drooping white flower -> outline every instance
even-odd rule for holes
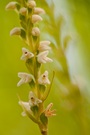
[[[40,84],[44,84],[42,85],[50,84],[50,82],[48,78],[48,71],[46,71],[39,77],[38,82]]]
[[[40,52],[37,56],[37,61],[40,63],[52,62],[53,60],[51,58],[47,57],[47,56],[49,52],[50,51],[43,51],[45,52]]]
[[[39,45],[38,51],[39,50],[40,52],[44,51],[52,49],[49,47],[50,43],[50,41],[41,41]]]
[[[19,78],[21,78],[19,82],[18,81],[17,86],[19,86],[25,83],[30,83],[32,80],[35,81],[34,76],[30,74],[22,72],[19,72],[18,75]]]
[[[36,2],[33,0],[28,0],[27,5],[29,8],[33,8],[36,7]]]
[[[29,102],[27,102],[19,101],[19,105],[23,108],[22,116],[26,116],[25,110],[29,112],[30,114],[31,112]]]
[[[35,22],[42,21],[43,20],[41,16],[35,14],[33,15],[32,16],[32,23],[37,23]]]
[[[6,10],[12,10],[16,9],[16,6],[17,2],[9,2],[6,6]]]
[[[40,35],[40,31],[38,27],[34,27],[32,30],[32,35],[35,36],[39,36]]]
[[[55,114],[56,110],[51,110],[51,109],[53,105],[53,103],[50,103],[47,107],[44,112],[46,117],[55,116],[56,116],[56,112]]]
[[[13,28],[10,32],[10,36],[16,35],[20,35],[21,33],[21,29],[22,28],[17,27]]]
[[[29,51],[28,49],[24,48],[22,48],[22,53],[21,60],[25,60],[26,62],[26,60],[31,58],[34,57],[34,54]]]
[[[38,99],[35,94],[31,91],[30,90],[29,97],[29,105],[32,106],[38,106],[38,104],[42,103],[42,100]]]
[[[25,110],[30,110],[29,102],[19,101],[19,105],[23,106],[22,105],[27,109]]]
[[[41,8],[37,7],[34,8],[34,13],[37,14],[45,14],[45,10]]]

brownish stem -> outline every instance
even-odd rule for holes
[[[41,130],[41,135],[48,135],[48,131],[47,126],[40,124],[39,123],[40,132]]]
[[[47,135],[47,131],[42,131],[41,134],[43,135]]]

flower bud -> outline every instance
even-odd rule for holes
[[[10,36],[16,35],[20,35],[21,33],[21,29],[22,28],[17,27],[13,28],[10,32]]]
[[[16,6],[17,2],[9,2],[6,6],[6,10],[12,10],[16,9]]]
[[[32,15],[32,23],[37,23],[35,22],[42,21],[43,20],[41,16],[37,15]]]
[[[27,4],[28,7],[30,8],[34,8],[36,6],[36,2],[33,0],[29,0]]]
[[[39,45],[38,49],[41,53],[43,51],[50,50],[51,49],[49,45],[50,45],[50,41],[41,41]]]
[[[19,12],[21,15],[25,16],[27,12],[27,9],[24,7],[22,7]]]
[[[38,27],[34,27],[32,30],[32,35],[35,36],[39,36],[40,35],[40,31]]]
[[[40,8],[36,8],[35,6],[34,10],[34,14],[45,14],[45,13],[44,9]]]

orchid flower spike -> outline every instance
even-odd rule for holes
[[[40,52],[44,51],[52,49],[49,47],[50,43],[50,41],[41,41],[39,45],[38,51],[39,50]]]
[[[45,52],[40,52],[37,56],[37,61],[40,63],[53,62],[53,60],[52,59],[47,57],[47,56],[49,52],[50,51],[43,51]]]
[[[38,106],[39,103],[42,103],[42,100],[38,99],[35,94],[31,91],[30,90],[29,97],[29,105],[32,106]]]
[[[35,81],[34,76],[30,74],[22,72],[19,72],[18,74],[18,78],[19,76],[21,78],[19,82],[18,81],[17,86],[19,86],[25,83],[30,83],[32,80]]]
[[[38,82],[38,83],[43,85],[50,84],[50,82],[48,78],[48,71],[46,71],[39,77]]]
[[[25,60],[26,62],[26,60],[31,58],[34,57],[34,54],[29,51],[28,49],[24,48],[22,48],[22,53],[21,60]]]
[[[55,116],[56,116],[56,112],[55,114],[56,110],[51,110],[51,109],[53,105],[53,103],[50,103],[47,107],[45,111],[44,112],[46,117]]]

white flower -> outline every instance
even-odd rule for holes
[[[35,23],[39,21],[42,21],[42,17],[38,15],[34,14],[33,16],[32,14],[32,23]]]
[[[21,29],[22,28],[17,27],[13,28],[10,32],[10,36],[16,35],[20,35],[21,33]]]
[[[33,0],[28,0],[27,6],[30,8],[34,8],[36,6],[36,2]]]
[[[39,45],[38,51],[39,49],[40,53],[42,51],[50,50],[52,48],[49,47],[50,43],[50,41],[41,41]]]
[[[29,105],[32,106],[38,106],[39,103],[42,103],[42,101],[36,97],[36,95],[31,91],[30,90],[29,97]]]
[[[35,80],[33,76],[33,75],[27,73],[21,72],[19,72],[18,74],[18,78],[19,76],[21,78],[17,85],[18,86],[22,85],[22,84],[31,82],[33,78],[34,82]]]
[[[34,8],[34,13],[37,14],[45,14],[45,13],[44,9],[37,7]]]
[[[37,61],[40,63],[52,62],[53,60],[47,57],[47,56],[49,52],[50,51],[43,51],[45,52],[40,52],[37,56]]]
[[[26,114],[25,110],[31,114],[32,112],[31,113],[29,102],[27,102],[19,101],[19,105],[23,108],[22,116],[26,116]]]
[[[25,16],[27,12],[27,8],[23,7],[21,9],[20,7],[19,13],[24,16]]]
[[[53,103],[50,103],[47,107],[45,111],[44,112],[46,117],[55,116],[56,116],[56,112],[55,114],[56,110],[51,110],[51,109],[53,105]]]
[[[23,53],[21,57],[22,60],[26,60],[30,58],[34,57],[34,54],[32,53],[27,49],[26,48],[22,48],[22,53]]]
[[[50,82],[48,78],[48,71],[46,71],[39,77],[38,82],[40,84],[44,84],[42,85],[50,84]]]
[[[12,10],[16,9],[16,6],[17,2],[9,2],[6,6],[7,11],[8,10]]]
[[[40,35],[40,31],[38,27],[34,27],[32,30],[32,35],[35,36],[39,36]]]

